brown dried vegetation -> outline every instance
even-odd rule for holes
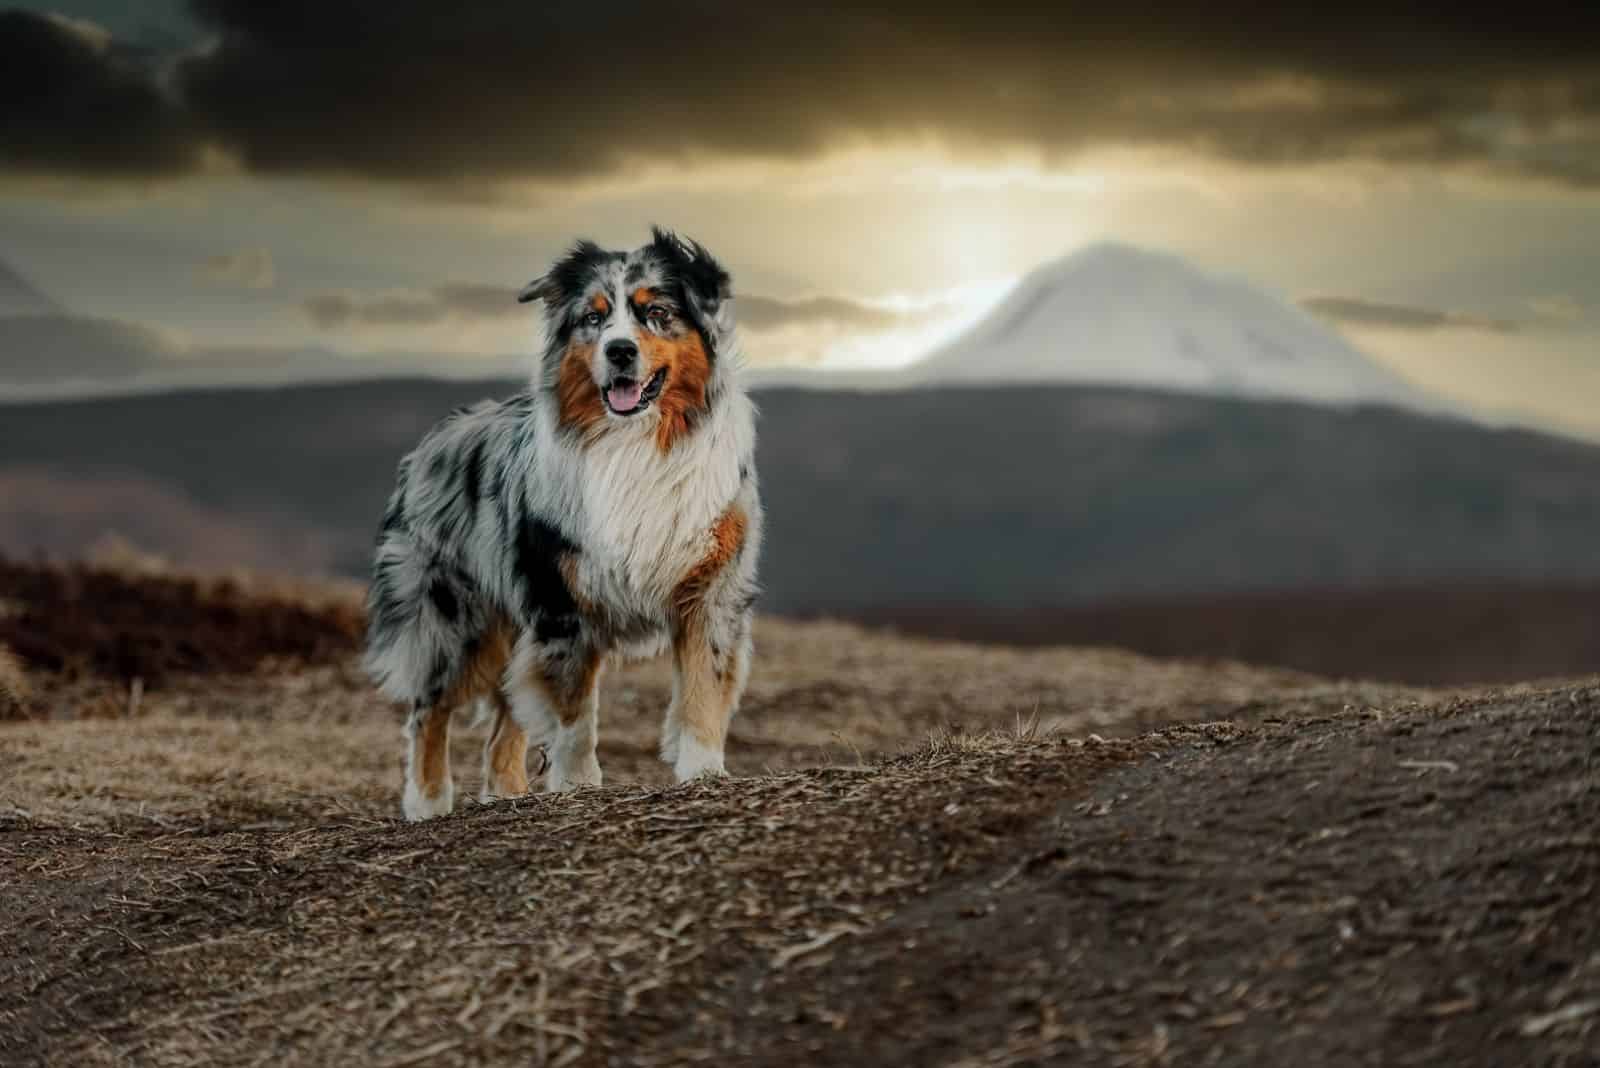
[[[762,622],[749,696],[729,743],[734,779],[672,788],[652,751],[671,679],[661,663],[606,673],[601,752],[608,788],[474,805],[422,826],[398,821],[399,713],[375,698],[349,658],[245,674],[172,674],[131,719],[82,719],[86,704],[127,695],[119,680],[39,672],[36,702],[51,717],[0,727],[0,1063],[11,1064],[864,1064],[1590,1064],[1600,1036],[1600,845],[1600,679],[1461,697],[1214,663],[1159,662],[1109,650],[1007,650],[888,638],[843,625]],[[475,797],[478,736],[457,731],[458,797]]]
[[[9,562],[0,556],[0,640],[35,670],[72,676],[101,675],[157,687],[176,674],[240,673],[276,660],[320,664],[350,656],[359,641],[363,625],[359,602],[344,589],[331,588],[322,596],[308,596],[307,586],[257,588],[247,581],[139,573],[81,566],[58,568]]]

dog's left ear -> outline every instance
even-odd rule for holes
[[[670,266],[681,282],[692,313],[715,349],[732,329],[731,306],[732,289],[730,275],[699,243],[655,226],[652,230],[654,253]]]

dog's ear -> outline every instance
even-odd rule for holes
[[[581,240],[576,243],[541,276],[528,283],[518,292],[517,299],[521,304],[541,299],[551,310],[581,294],[595,266],[606,254],[593,241]]]
[[[536,300],[550,300],[550,280],[548,276],[541,276],[531,281],[519,291],[516,298],[519,303],[526,303]]]
[[[652,248],[656,256],[668,265],[681,283],[692,313],[715,349],[732,327],[731,312],[731,276],[698,242],[682,237],[660,227],[652,227]]]

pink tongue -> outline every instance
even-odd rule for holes
[[[642,384],[635,382],[625,385],[614,385],[608,389],[607,396],[610,407],[616,412],[626,412],[634,410],[640,403],[642,391]]]

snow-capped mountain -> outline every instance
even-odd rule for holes
[[[1443,413],[1449,406],[1385,370],[1305,311],[1243,280],[1203,270],[1174,255],[1101,242],[1033,271],[980,322],[908,369],[909,377],[922,384],[1033,381],[1037,382],[1118,384],[1225,395],[1289,398],[1331,404],[1374,402]]]

